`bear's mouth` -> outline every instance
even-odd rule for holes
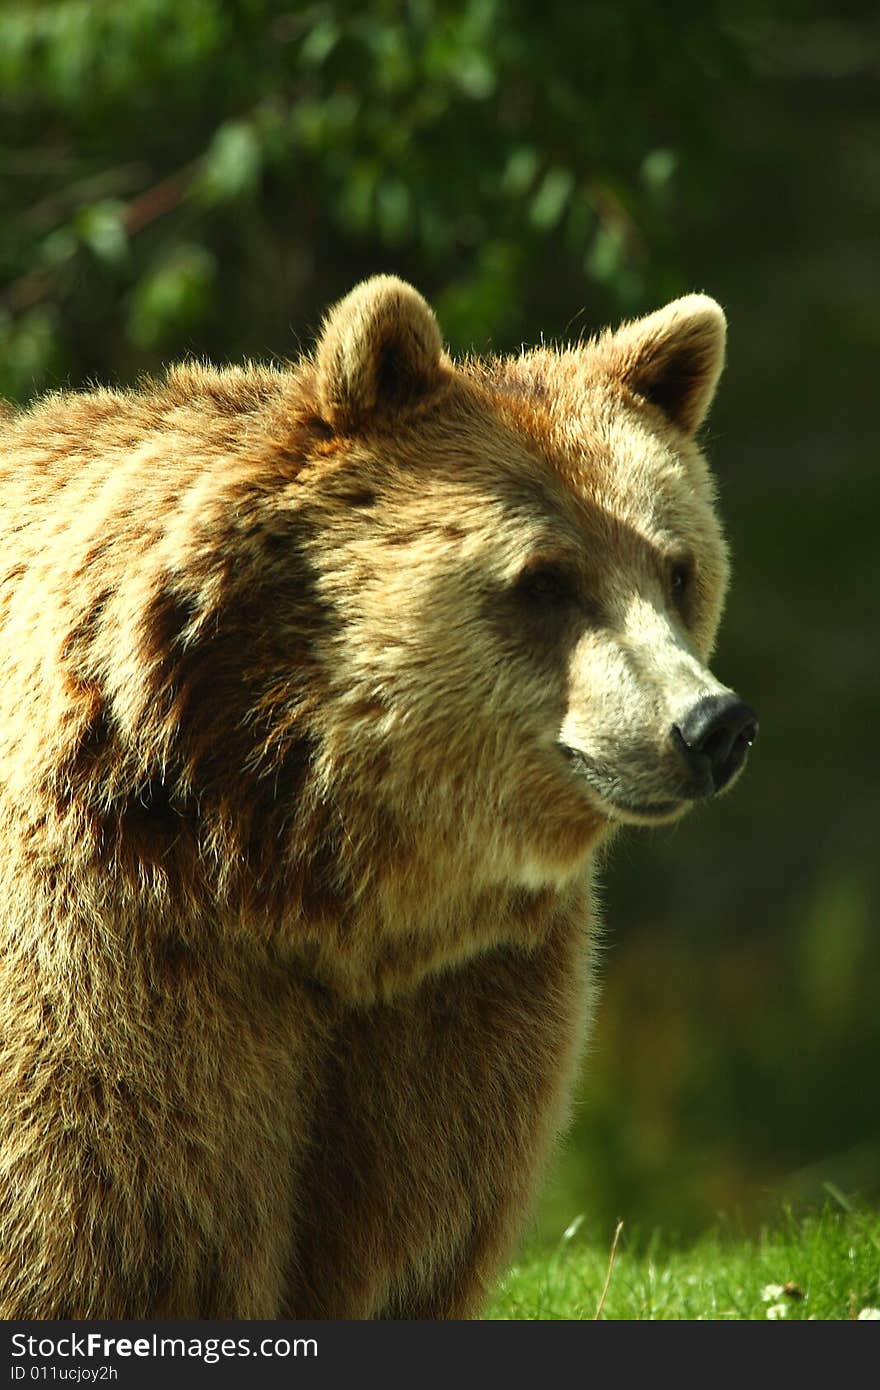
[[[611,819],[636,824],[649,824],[660,823],[674,819],[683,813],[692,803],[685,800],[667,801],[636,805],[627,804],[619,801],[612,803]]]
[[[600,803],[600,808],[610,821],[645,825],[662,823],[676,818],[685,812],[695,799],[684,794],[674,797],[641,800],[626,795],[620,787],[609,785],[610,779],[602,774],[590,761],[584,753],[560,742],[559,747],[571,768],[580,779],[588,784],[591,792]]]

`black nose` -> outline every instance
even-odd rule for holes
[[[672,726],[671,737],[694,780],[697,796],[710,796],[722,790],[739,770],[759,729],[755,713],[734,693],[721,695],[704,697],[693,706],[681,722]]]

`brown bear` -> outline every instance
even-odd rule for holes
[[[329,314],[315,352],[289,368],[180,366],[134,390],[57,394],[3,420],[0,444],[0,1311],[4,1318],[457,1318],[476,1314],[526,1211],[565,1108],[593,1005],[591,863],[616,825],[666,822],[730,784],[755,733],[754,715],[706,670],[727,583],[727,560],[706,464],[695,441],[722,367],[726,322],[716,302],[697,294],[575,347],[455,363],[444,354],[434,314],[415,289],[390,276],[362,283]]]

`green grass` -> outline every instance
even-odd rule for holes
[[[487,1313],[489,1319],[566,1320],[594,1319],[600,1306],[602,1319],[627,1320],[735,1319],[839,1320],[870,1316],[865,1309],[880,1310],[880,1214],[853,1209],[847,1201],[845,1210],[827,1209],[819,1215],[796,1217],[788,1212],[756,1239],[739,1239],[727,1233],[707,1237],[685,1250],[670,1249],[658,1235],[639,1250],[622,1229],[616,1252],[589,1245],[577,1221],[572,1223],[555,1250],[529,1253],[507,1274]]]

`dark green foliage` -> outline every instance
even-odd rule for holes
[[[411,0],[406,4],[286,4],[271,0],[60,0],[56,3],[8,4],[0,11],[0,96],[4,209],[0,254],[5,289],[0,347],[0,389],[20,396],[61,377],[126,376],[166,355],[210,344],[214,355],[290,353],[293,339],[363,272],[385,264],[413,273],[436,301],[452,346],[511,345],[540,327],[557,334],[589,303],[591,325],[597,315],[639,308],[684,286],[671,242],[668,208],[673,187],[694,185],[712,151],[702,116],[718,78],[739,63],[741,46],[719,24],[716,6],[679,6],[680,21],[647,0],[615,5],[526,4],[526,0]]]

